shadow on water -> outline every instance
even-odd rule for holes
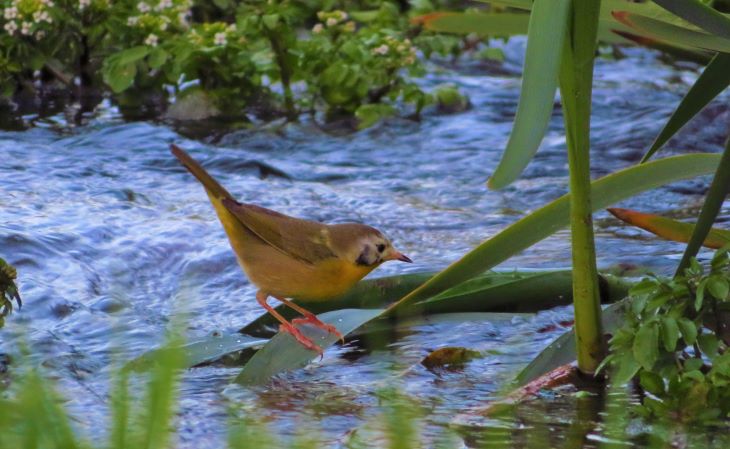
[[[33,357],[51,369],[81,430],[90,435],[105,425],[110,360],[114,357],[131,358],[159,344],[172,318],[186,313],[190,339],[234,331],[259,315],[253,288],[243,276],[202,190],[168,153],[168,143],[175,142],[187,149],[241,199],[294,215],[327,222],[362,221],[384,230],[416,263],[411,266],[385,264],[374,276],[441,269],[498,230],[567,190],[567,166],[561,116],[557,110],[540,151],[517,183],[501,191],[487,191],[484,183],[506,144],[517,104],[522,41],[516,39],[504,48],[508,57],[503,70],[469,66],[440,71],[421,82],[429,87],[448,80],[469,95],[474,108],[456,115],[426,114],[420,122],[394,118],[362,132],[344,132],[314,124],[250,123],[232,130],[230,125],[179,125],[156,121],[127,121],[106,101],[81,115],[80,127],[64,111],[50,108],[46,116],[26,114],[12,120],[0,134],[0,254],[17,267],[25,306],[1,331],[0,352],[9,352],[23,338],[33,346]],[[298,421],[314,415],[324,438],[336,447],[349,430],[363,423],[378,410],[377,390],[391,380],[429,411],[424,435],[436,435],[461,411],[500,397],[502,388],[525,363],[565,329],[572,316],[570,308],[562,307],[532,315],[514,315],[505,320],[422,323],[397,332],[373,350],[354,343],[328,350],[323,360],[278,378],[262,389],[225,388],[238,371],[234,366],[209,366],[188,370],[183,377],[178,418],[181,448],[216,448],[222,444],[228,408],[233,406],[261,413],[280,434],[294,436]],[[598,177],[637,162],[698,72],[695,66],[668,65],[651,52],[627,48],[628,58],[597,62],[593,130],[593,176]],[[603,267],[629,263],[668,274],[678,261],[678,246],[625,227],[603,211],[596,215],[599,261]],[[593,400],[563,394],[531,404],[503,433],[525,439],[534,437],[513,429],[545,422],[554,445],[565,446],[587,428],[590,436],[578,438],[588,447],[598,446],[590,427],[598,421]],[[669,146],[664,154],[719,150],[730,115],[727,94],[700,114]],[[684,218],[694,216],[708,180],[682,181],[626,201],[620,206]],[[544,269],[570,266],[569,235],[562,231],[512,259],[507,266]],[[419,363],[430,350],[445,346],[465,346],[484,355],[457,370],[432,372]],[[730,219],[729,209],[722,210],[721,221]],[[581,416],[572,427],[576,406]]]

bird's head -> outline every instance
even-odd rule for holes
[[[412,263],[412,260],[394,248],[390,240],[379,231],[373,228],[369,228],[370,232],[366,232],[361,238],[357,240],[355,264],[362,266],[377,266],[386,261],[395,260]]]

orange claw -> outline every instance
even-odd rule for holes
[[[340,339],[343,344],[345,343],[344,336],[338,330],[335,326],[325,323],[318,319],[316,315],[307,312],[303,318],[299,318],[292,320],[292,324],[311,324],[318,328],[322,329],[329,333],[334,334]]]
[[[311,339],[307,337],[298,329],[290,323],[282,323],[280,326],[280,332],[290,333],[301,345],[310,350],[314,351],[318,353],[321,360],[323,357],[323,349],[312,341]]]

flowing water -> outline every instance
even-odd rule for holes
[[[22,342],[30,343],[34,357],[56,378],[81,431],[94,437],[107,423],[109,365],[112,360],[132,358],[160,343],[169,324],[185,314],[190,339],[234,331],[262,313],[253,298],[255,289],[242,274],[200,185],[169,155],[168,145],[173,141],[187,150],[240,198],[293,215],[327,222],[362,221],[384,230],[414,264],[388,263],[372,276],[440,269],[518,218],[566,192],[567,166],[561,113],[557,109],[541,149],[520,180],[502,191],[487,191],[485,183],[507,141],[518,99],[523,41],[513,40],[505,48],[507,60],[501,65],[473,62],[438,70],[423,82],[426,87],[452,82],[470,96],[472,109],[453,115],[427,114],[421,122],[393,118],[368,130],[352,133],[323,129],[310,121],[298,124],[260,124],[233,131],[189,129],[157,121],[126,122],[108,103],[84,117],[82,126],[71,126],[62,115],[21,117],[28,130],[0,132],[0,255],[17,267],[25,305],[0,332],[0,352],[11,352]],[[301,421],[315,418],[324,438],[335,446],[344,444],[348,431],[378,414],[378,391],[390,378],[406,393],[420,399],[430,415],[425,435],[447,424],[457,413],[495,398],[507,379],[564,329],[571,310],[565,307],[529,316],[424,323],[401,330],[390,344],[368,352],[354,344],[329,349],[322,360],[278,378],[266,387],[224,389],[240,368],[216,366],[191,369],[184,373],[178,422],[180,448],[215,448],[223,444],[229,408],[257,411],[281,434],[294,434]],[[593,176],[598,177],[636,163],[698,74],[696,65],[663,62],[657,53],[629,48],[625,59],[601,59],[597,62],[592,136]],[[681,245],[659,241],[600,212],[596,216],[599,265],[636,264],[667,274],[677,263]],[[730,121],[727,93],[701,113],[663,153],[719,152]],[[626,201],[621,206],[687,218],[696,215],[709,180],[697,179],[671,185]],[[564,230],[503,264],[500,268],[549,268],[570,266],[569,235]],[[489,354],[457,371],[432,372],[417,364],[431,349],[447,345],[465,346]],[[566,429],[572,401],[555,402],[541,419],[553,428]],[[720,222],[730,218],[725,209]]]

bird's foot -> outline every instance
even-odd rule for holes
[[[311,324],[316,327],[324,330],[329,333],[336,335],[341,341],[344,345],[345,340],[343,334],[341,334],[335,326],[323,322],[316,317],[316,315],[310,313],[301,318],[299,318],[292,320],[292,324]]]
[[[292,324],[287,323],[280,325],[280,332],[284,332],[289,333],[303,346],[308,349],[314,351],[318,353],[321,360],[323,357],[323,349],[312,341],[309,337],[305,336],[301,331]]]

